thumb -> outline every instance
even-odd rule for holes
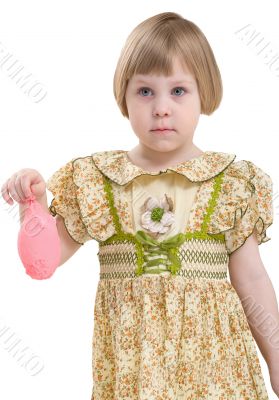
[[[31,193],[35,196],[42,196],[42,195],[45,191],[46,186],[44,181],[39,183],[35,183],[30,186]]]

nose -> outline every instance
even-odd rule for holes
[[[170,114],[170,112],[168,108],[166,107],[156,107],[153,112],[153,116],[165,116]]]
[[[163,101],[157,101],[153,108],[153,115],[156,116],[162,116],[169,115],[170,113],[170,109],[168,105],[167,106],[167,102],[162,100]]]

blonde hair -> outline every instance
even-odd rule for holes
[[[223,92],[221,76],[212,50],[205,36],[199,28],[192,22],[183,18],[181,15],[171,12],[164,12],[151,17],[145,20],[135,27],[126,40],[124,47],[122,49],[116,68],[113,81],[113,90],[116,101],[123,116],[129,118],[125,97],[129,79],[135,74],[147,74],[151,73],[160,74],[162,73],[169,77],[172,73],[172,64],[173,57],[178,56],[182,64],[185,65],[196,80],[201,102],[201,114],[210,115],[217,109],[221,101]]]

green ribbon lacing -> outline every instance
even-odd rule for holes
[[[135,235],[136,239],[143,244],[144,250],[148,253],[143,256],[145,263],[144,271],[137,271],[139,276],[142,273],[157,273],[165,271],[169,271],[174,275],[181,267],[181,262],[177,254],[177,249],[185,240],[185,236],[183,233],[179,233],[172,237],[160,242],[150,237],[149,235],[142,231],[137,231]],[[163,253],[168,258],[155,258],[151,260],[148,258],[156,255],[161,256]],[[160,264],[165,264],[167,268],[159,268],[155,269],[149,267],[157,266]]]

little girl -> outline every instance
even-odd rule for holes
[[[60,266],[85,242],[94,239],[99,243],[100,276],[95,300],[93,346],[93,384],[92,400],[193,400],[204,399],[264,400],[268,397],[255,345],[255,339],[268,365],[272,389],[279,396],[279,351],[275,344],[274,329],[269,331],[262,314],[259,321],[250,308],[261,304],[264,314],[279,322],[275,293],[259,256],[258,245],[268,241],[266,230],[273,222],[272,195],[272,181],[269,175],[251,161],[235,161],[236,154],[213,151],[203,151],[193,144],[193,137],[200,114],[210,115],[218,108],[222,97],[222,84],[219,70],[211,48],[205,36],[194,23],[173,12],[165,12],[144,20],[130,34],[122,50],[114,76],[114,94],[123,116],[128,118],[139,142],[132,150],[107,150],[72,159],[53,174],[46,184],[54,197],[48,210],[56,218],[63,254]],[[10,205],[12,196],[20,203],[33,193],[44,207],[48,208],[43,178],[33,170],[22,170],[9,179],[2,188],[3,196]]]

